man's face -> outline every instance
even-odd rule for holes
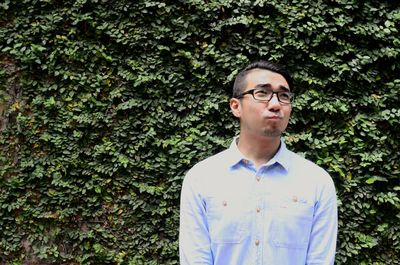
[[[246,133],[255,136],[276,137],[280,137],[286,128],[288,124],[292,108],[291,104],[284,104],[279,101],[276,94],[274,94],[269,102],[260,102],[255,100],[252,95],[248,94],[243,96],[242,100],[236,99],[231,99],[231,108],[234,115],[240,119],[241,125],[241,133]],[[290,88],[285,78],[280,74],[264,69],[254,69],[247,74],[246,79],[247,83],[245,88],[242,93],[257,87],[263,87],[276,92]]]

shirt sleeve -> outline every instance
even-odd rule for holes
[[[205,210],[205,204],[199,192],[199,188],[190,172],[189,172],[184,179],[181,192],[180,215],[179,246],[180,264],[183,265],[211,265],[213,264],[207,220]]]
[[[334,265],[336,247],[338,219],[337,208],[337,200],[336,193],[333,181],[328,175],[328,181],[320,191],[319,199],[316,204],[316,206],[308,251],[306,265]]]

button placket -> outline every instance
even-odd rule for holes
[[[255,175],[257,183],[258,182],[260,182],[262,180],[263,176],[263,167],[259,169],[258,169]]]
[[[256,249],[256,262],[254,262],[258,265],[262,265],[262,254],[263,250],[262,246],[263,230],[263,214],[261,210],[261,198],[258,196],[259,197],[256,204],[255,213],[255,219],[256,219],[254,240],[254,246]]]
[[[263,227],[264,224],[263,219],[263,207],[264,199],[263,199],[265,191],[263,176],[264,168],[259,168],[255,175],[256,180],[254,186],[255,190],[254,191],[256,197],[255,204],[254,212],[255,218],[255,231],[253,239],[253,243],[255,248],[256,254],[256,265],[262,265],[263,247],[263,238],[264,234]]]
[[[261,204],[261,200],[259,199],[258,198],[255,210],[256,229],[255,238],[258,242],[257,246],[260,242],[261,237],[262,239],[263,233],[263,216]]]
[[[262,246],[263,232],[263,219],[262,202],[263,202],[262,198],[263,190],[261,185],[257,183],[256,182],[255,188],[255,192],[256,196],[254,212],[255,220],[255,231],[253,239],[253,245],[256,249],[255,248],[256,256],[256,260],[255,264],[260,265],[262,261],[262,254],[263,250]]]

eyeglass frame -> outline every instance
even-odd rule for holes
[[[274,91],[270,89],[260,88],[256,88],[258,87],[254,88],[242,93],[236,97],[234,98],[240,99],[244,97],[244,95],[251,94],[254,100],[258,101],[259,102],[268,102],[273,98],[274,94],[276,94],[278,101],[283,104],[292,104],[294,99],[294,93],[289,91],[288,90],[286,87],[283,87],[283,90],[278,91]],[[256,99],[255,95],[255,91],[271,92],[271,95],[269,99],[268,100]],[[280,93],[285,93],[289,94],[290,98],[290,100],[289,102],[285,102],[281,101],[280,97]]]

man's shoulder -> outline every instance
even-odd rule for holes
[[[190,168],[186,173],[183,181],[183,185],[182,190],[189,190],[190,188],[191,192],[195,192],[203,195],[208,194],[213,187],[222,187],[222,185],[218,185],[222,180],[229,172],[229,155],[227,149],[200,161]]]
[[[201,170],[205,169],[214,170],[218,168],[224,167],[228,165],[229,155],[229,149],[225,149],[225,150],[219,152],[202,160],[201,160],[191,167],[190,171],[202,169]]]
[[[194,178],[207,178],[207,176],[213,176],[218,175],[217,173],[221,171],[226,171],[229,166],[229,151],[230,150],[226,149],[204,159],[198,162],[191,167],[188,171],[186,175],[186,179],[187,177]]]
[[[322,181],[331,180],[331,178],[328,172],[322,167],[314,162],[303,156],[294,152],[290,151],[291,161],[291,168],[293,171],[303,175],[305,175],[316,180],[320,180]]]

